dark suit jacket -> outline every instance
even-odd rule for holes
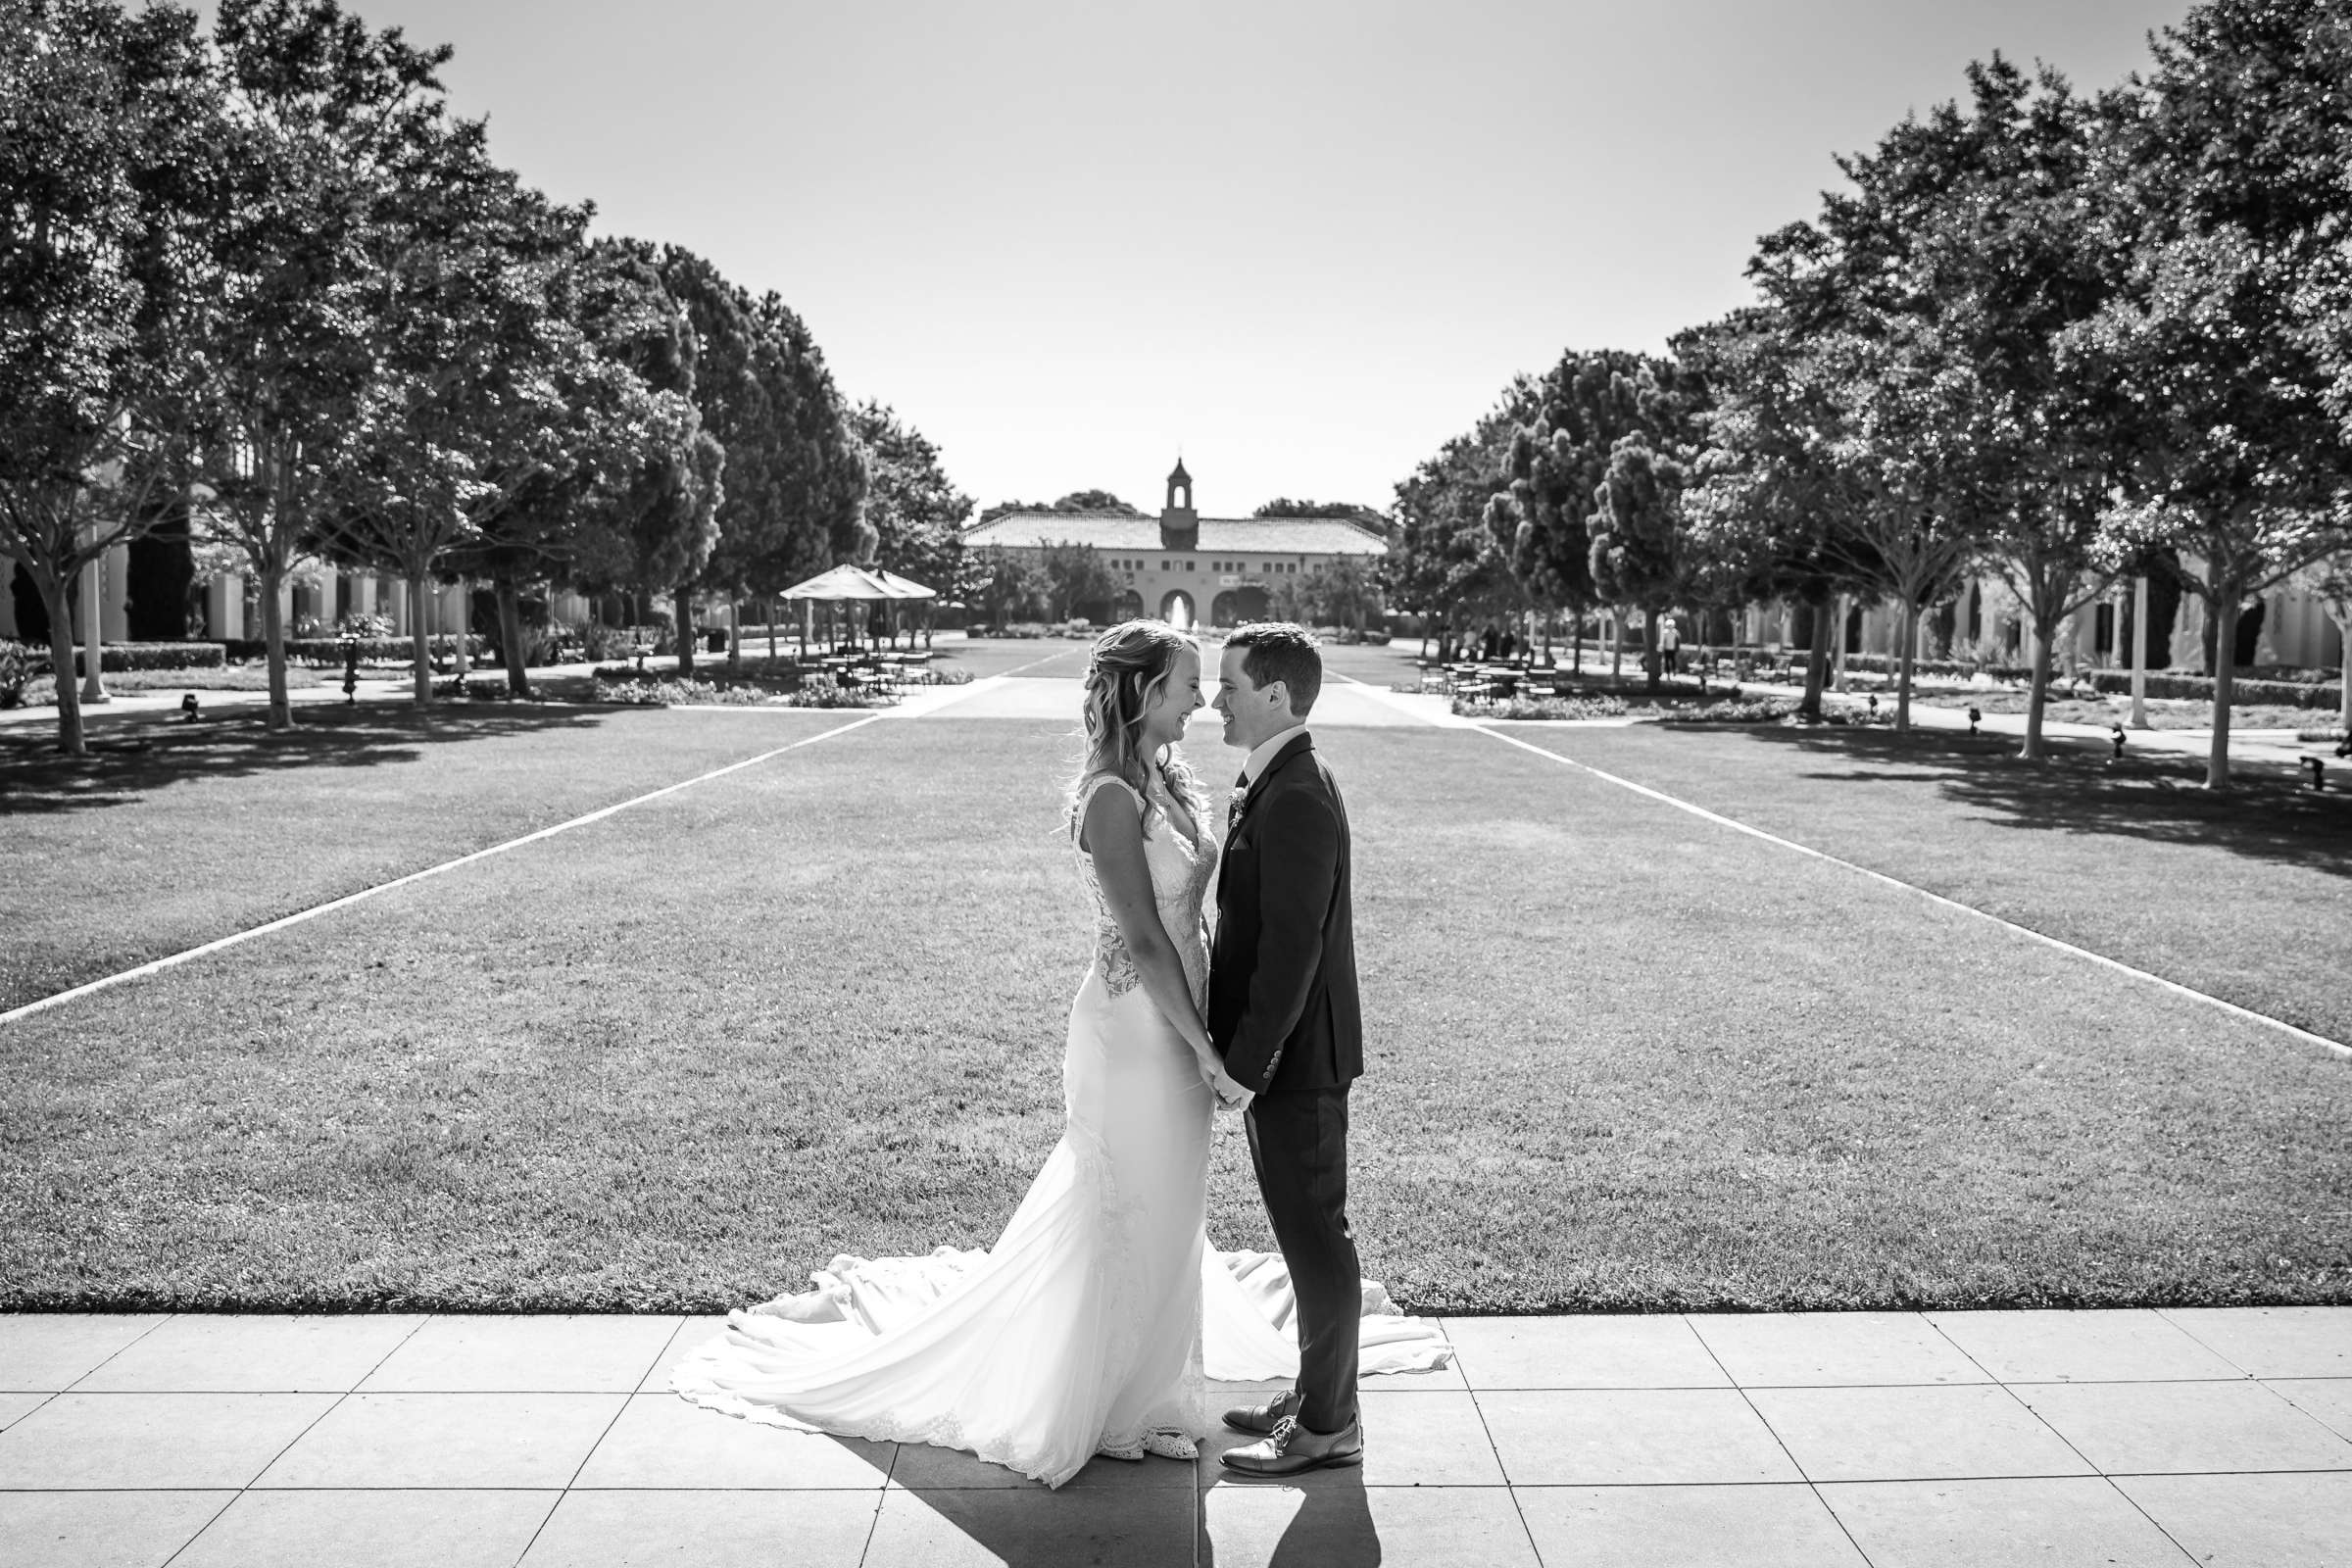
[[[1207,1026],[1229,1075],[1258,1094],[1346,1085],[1362,1072],[1360,1008],[1352,939],[1349,825],[1338,787],[1314,752],[1310,736],[1301,736],[1277,753],[1250,792],[1224,848],[1217,896],[1219,919],[1212,947]]]

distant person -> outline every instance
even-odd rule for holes
[[[1679,628],[1673,616],[1661,616],[1658,639],[1662,669],[1670,673],[1679,673],[1679,649],[1680,639]]]
[[[1518,651],[1518,640],[1515,631],[1504,629],[1498,643],[1499,656],[1505,662],[1515,658]]]
[[[1496,659],[1499,645],[1499,634],[1494,624],[1489,623],[1483,628],[1480,645],[1483,661],[1491,662]]]

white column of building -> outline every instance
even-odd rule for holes
[[[94,558],[85,564],[80,583],[80,613],[83,632],[83,656],[84,671],[82,699],[84,704],[109,702],[101,677],[102,621],[103,617],[102,559]],[[59,678],[70,678],[70,671],[57,671]]]
[[[102,576],[103,594],[102,629],[103,641],[128,642],[127,610],[128,549],[127,544],[117,544],[107,549]]]
[[[2145,712],[2147,633],[2149,611],[2148,579],[2143,573],[2134,579],[2132,636],[2130,640],[2131,695],[2130,726],[2134,729],[2149,728]]]

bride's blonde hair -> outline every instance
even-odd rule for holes
[[[1085,679],[1083,710],[1086,750],[1068,794],[1067,816],[1070,833],[1077,833],[1087,785],[1100,774],[1120,778],[1147,802],[1146,836],[1152,820],[1165,813],[1150,800],[1149,771],[1156,767],[1170,794],[1183,803],[1198,824],[1202,818],[1206,798],[1175,745],[1163,746],[1148,757],[1143,739],[1144,718],[1156,694],[1164,689],[1181,652],[1199,652],[1198,645],[1163,621],[1138,618],[1110,627],[1096,640]]]

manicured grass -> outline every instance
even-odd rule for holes
[[[163,718],[104,721],[85,760],[57,758],[42,726],[0,732],[0,1009],[201,943],[695,774],[858,716],[817,712],[763,713],[757,729],[726,730],[648,713],[551,707],[443,705],[421,713],[403,704],[300,707],[293,731],[271,735],[254,710],[190,725]]]
[[[834,1254],[987,1244],[1058,1134],[1060,1039],[1092,926],[1055,822],[1067,725],[944,717],[875,724],[556,839],[0,1031],[0,1305],[714,1307],[792,1287]],[[1356,1092],[1351,1210],[1370,1271],[1416,1307],[1450,1311],[2352,1299],[2345,1062],[1469,731],[1331,729],[1323,738],[1354,815],[1371,1072]],[[1796,816],[1861,857],[1873,791],[1907,792],[1913,839],[1974,838],[1983,893],[2021,907],[2072,907],[2046,835],[2010,830],[2025,809],[1903,777],[1850,733],[1830,750],[1656,728],[1536,737],[1685,794],[1705,785],[1736,814]],[[590,764],[602,787],[766,749],[803,715],[639,713],[416,749],[409,785],[463,768],[533,798]],[[2215,902],[2189,881],[2235,858],[2266,870],[2254,909],[2301,939],[2306,902],[2342,883],[2274,880],[2249,810],[2232,827],[2078,833],[2155,867],[2115,896],[2192,926]],[[1225,1247],[1268,1244],[1237,1134],[1216,1146],[1211,1233]],[[154,789],[149,823],[212,821],[295,769],[220,778],[203,812]],[[323,796],[294,790],[278,802],[331,843]],[[124,887],[90,920],[135,931],[141,906]],[[2307,956],[2315,977],[2342,963],[2341,933]]]

